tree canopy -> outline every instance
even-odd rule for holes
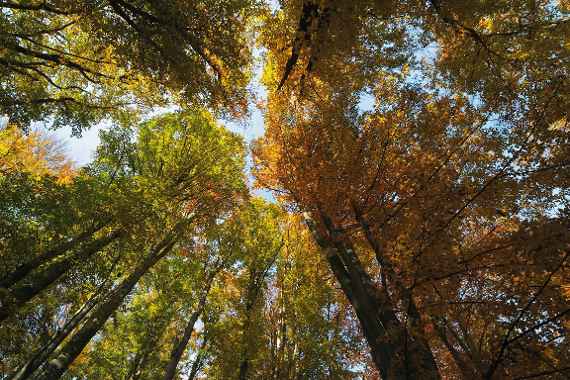
[[[570,374],[570,126],[570,4],[563,0],[446,1],[292,0],[156,1],[152,0],[42,1],[0,1],[0,112],[10,119],[0,135],[0,379],[371,379],[566,379]],[[105,121],[92,162],[80,168],[66,152],[64,143],[46,130],[67,127],[77,134]],[[254,121],[249,115],[261,110],[265,134],[249,143],[223,124]]]

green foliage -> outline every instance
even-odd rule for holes
[[[182,104],[210,106],[214,109],[227,111],[237,117],[246,110],[245,87],[248,81],[251,58],[247,35],[248,21],[259,9],[258,2],[249,0],[182,2],[173,0],[165,1],[138,1],[79,2],[66,0],[43,2],[3,2],[0,6],[0,114],[7,113],[13,122],[26,129],[32,121],[51,121],[55,127],[70,126],[78,133],[104,118],[117,117],[139,105],[148,106],[163,105],[173,100]]]
[[[0,131],[0,376],[12,379],[289,379],[493,379],[564,378],[570,359],[569,324],[570,130],[568,123],[570,76],[570,4],[567,0],[499,1],[385,0],[195,0],[8,0],[0,2],[0,111],[11,123]],[[105,119],[94,161],[79,169],[66,157],[62,144],[37,128],[70,127],[75,135]],[[243,139],[218,123],[219,118],[242,119],[254,101],[263,112],[266,134],[253,143],[251,161]],[[251,196],[245,169],[251,163],[258,186],[272,189],[280,205]],[[267,99],[254,99],[259,79],[253,49],[258,49]]]

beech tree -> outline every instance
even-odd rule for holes
[[[545,3],[522,4],[518,14],[501,2],[495,8],[475,5],[462,7],[435,2],[410,7],[361,2],[289,2],[268,23],[263,39],[269,51],[264,80],[270,90],[266,119],[266,135],[257,142],[256,157],[258,184],[274,190],[281,200],[298,212],[305,212],[308,225],[359,318],[373,358],[383,378],[438,378],[449,375],[442,370],[462,372],[465,378],[517,377],[528,375],[563,376],[567,350],[564,337],[569,310],[566,295],[568,238],[567,233],[568,169],[565,91],[552,91],[568,84],[550,67],[551,59],[568,69],[568,53],[546,43],[540,47],[520,38],[530,30],[540,30],[547,42],[565,36],[565,5],[549,9]],[[468,321],[475,315],[488,315],[487,323],[476,328]],[[533,249],[526,245],[537,233],[545,244]],[[504,75],[524,75],[529,81],[504,82]],[[467,320],[457,322],[443,313],[461,313]],[[536,353],[548,349],[550,358],[537,361]],[[530,21],[519,14],[530,14],[529,5],[538,15]],[[552,340],[543,340],[544,329],[552,329]],[[513,56],[531,50],[527,61]],[[432,45],[433,51],[421,50],[421,45]],[[459,43],[451,39],[453,34],[460,34]],[[532,258],[535,253],[541,256],[540,264]],[[540,78],[531,79],[531,74],[542,73]]]
[[[2,300],[2,316],[6,317],[14,312],[13,308],[29,301],[41,291],[45,292],[53,284],[85,260],[92,260],[91,256],[104,249],[110,240],[122,237],[123,264],[127,274],[108,295],[99,300],[66,343],[59,348],[54,359],[47,363],[37,376],[48,378],[59,378],[67,368],[120,305],[139,280],[144,275],[178,243],[190,238],[193,230],[206,225],[215,217],[228,211],[237,204],[245,190],[241,173],[243,158],[240,139],[216,124],[204,110],[191,113],[163,116],[144,123],[138,129],[136,142],[130,139],[131,133],[111,132],[105,137],[90,172],[99,174],[98,181],[112,180],[113,201],[105,206],[111,208],[114,217],[111,221],[114,232],[77,249],[63,257],[40,254],[41,261],[31,269],[31,275],[14,281],[14,285],[6,287]],[[17,270],[30,262],[15,266]],[[199,151],[207,146],[208,152]],[[140,250],[147,253],[136,254]]]
[[[326,0],[202,0],[191,2],[172,0],[30,1],[0,0],[0,110],[10,121],[0,132],[0,378],[5,379],[331,379],[566,379],[570,374],[570,263],[570,128],[568,122],[570,79],[570,6],[568,1]],[[94,160],[77,168],[65,154],[64,144],[45,133],[46,128],[70,127],[75,134],[105,120]],[[246,147],[242,139],[221,125],[223,120],[245,120],[253,103],[263,114],[264,134]]]
[[[166,105],[173,99],[180,103],[209,106],[238,115],[246,109],[246,86],[249,77],[250,51],[246,32],[249,20],[257,10],[256,1],[205,1],[190,3],[175,1],[144,1],[118,0],[99,2],[53,1],[10,1],[0,2],[0,42],[1,52],[0,113],[9,115],[12,122],[26,129],[32,121],[51,121],[57,126],[72,126],[77,133],[102,119],[127,111],[141,110],[138,106]]]

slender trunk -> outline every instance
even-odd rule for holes
[[[57,348],[84,319],[88,314],[97,304],[99,298],[100,298],[99,294],[96,294],[66,323],[62,330],[57,333],[38,353],[22,367],[5,380],[23,380],[29,378],[49,357]]]
[[[476,379],[480,379],[482,378],[465,354],[461,352],[457,349],[453,345],[448,338],[446,327],[444,323],[440,323],[434,322],[435,328],[439,338],[446,348],[451,355],[458,369],[461,374],[463,379],[467,380]]]
[[[116,230],[111,233],[92,242],[79,252],[54,263],[41,270],[29,280],[11,289],[5,297],[0,308],[0,322],[12,315],[20,308],[41,292],[46,289],[72,268],[77,260],[85,260],[101,250],[117,238],[122,234],[122,230]]]
[[[397,317],[386,291],[378,288],[365,270],[353,250],[338,234],[327,217],[321,215],[329,235],[326,239],[319,231],[310,219],[307,223],[317,243],[324,251],[330,266],[342,289],[353,307],[362,327],[363,332],[371,350],[372,357],[384,380],[399,379],[440,379],[436,364],[430,349],[426,342],[415,334],[408,334],[406,327],[401,324]]]
[[[68,341],[57,354],[56,358],[52,359],[46,364],[45,371],[36,379],[49,380],[59,379],[65,372],[69,366],[83,350],[90,341],[104,325],[108,318],[113,314],[143,275],[155,264],[170,251],[176,241],[171,237],[167,237],[153,248],[145,259],[136,268],[111,294],[107,299],[100,304],[83,325]]]
[[[250,273],[250,276],[245,305],[245,318],[243,328],[243,350],[241,356],[241,360],[239,368],[239,380],[244,380],[248,379],[249,364],[250,360],[249,355],[249,339],[251,319],[251,315],[258,298],[259,294],[262,289],[265,279],[269,271],[276,259],[283,245],[283,241],[271,259],[267,262],[263,263],[261,268],[254,267],[249,269]]]
[[[247,341],[246,343],[243,349],[241,363],[240,361],[239,372],[239,380],[247,380],[248,376],[249,364],[249,354],[248,350]],[[244,336],[249,329],[249,317],[245,320],[244,327]],[[246,341],[248,339],[244,338],[245,342]]]
[[[77,236],[71,240],[60,244],[35,257],[29,261],[16,267],[13,271],[4,276],[0,281],[0,288],[5,288],[7,289],[11,287],[21,280],[32,271],[37,268],[46,263],[50,260],[62,255],[80,244],[86,241],[107,224],[105,223],[101,223],[95,225]]]
[[[207,338],[205,338],[195,360],[194,361],[192,365],[191,370],[188,377],[188,380],[194,380],[198,373],[201,369],[204,363],[204,362],[206,355]]]
[[[208,277],[206,287],[202,293],[195,311],[192,314],[184,330],[181,340],[175,339],[174,345],[170,355],[170,359],[166,369],[164,380],[172,380],[176,373],[176,369],[181,358],[190,340],[192,332],[193,332],[195,323],[203,311],[206,303],[207,296],[211,288],[216,272],[215,270]]]
[[[245,318],[243,326],[243,350],[241,354],[241,359],[239,369],[239,380],[248,380],[249,362],[249,346],[248,337],[250,329],[251,319],[251,314],[256,301],[260,285],[257,280],[255,271],[250,274],[250,282],[248,286],[245,309]]]
[[[287,327],[285,307],[284,293],[282,289],[280,291],[281,295],[280,300],[278,305],[279,309],[278,320],[279,318],[277,336],[278,337],[275,342],[279,341],[279,345],[276,349],[276,359],[274,365],[275,370],[272,378],[276,380],[280,379],[285,366],[289,367],[289,365],[293,360],[287,360],[289,356],[288,354],[290,350],[287,349],[288,342],[287,335]]]

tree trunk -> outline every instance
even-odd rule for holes
[[[275,261],[283,245],[283,242],[270,261],[263,263],[261,268],[257,268],[257,264],[254,265],[254,268],[249,267],[250,276],[245,304],[245,318],[243,326],[243,350],[241,354],[241,359],[239,369],[239,380],[247,380],[250,360],[249,345],[249,339],[251,320],[251,315],[258,298],[259,294],[262,289],[264,282],[269,270]]]
[[[321,216],[329,235],[326,239],[317,229],[312,220],[306,221],[318,245],[323,249],[332,270],[340,284],[343,291],[352,305],[359,320],[366,339],[369,345],[374,363],[380,372],[383,380],[400,379],[440,379],[436,364],[428,344],[419,334],[409,334],[407,328],[401,324],[397,317],[386,291],[378,288],[364,269],[357,256],[349,245],[339,237],[331,223],[325,216]]]
[[[190,319],[185,328],[181,340],[175,339],[174,345],[170,355],[170,359],[168,365],[167,364],[164,380],[172,380],[176,373],[176,368],[190,340],[192,332],[193,332],[195,323],[203,311],[206,303],[207,296],[211,288],[216,272],[215,270],[208,277],[206,287],[202,293],[195,311],[191,315]]]
[[[57,348],[69,335],[85,318],[92,309],[96,306],[100,296],[96,294],[66,323],[62,330],[57,333],[38,353],[22,367],[5,380],[23,380],[29,378],[49,357]]]
[[[382,244],[373,233],[368,222],[357,207],[353,203],[353,207],[356,218],[363,231],[367,241],[374,252],[378,263],[383,271],[384,291],[387,295],[387,282],[391,283],[397,298],[401,301],[402,305],[406,305],[406,313],[407,321],[411,326],[413,332],[416,332],[416,340],[420,341],[419,343],[426,350],[423,354],[424,358],[428,361],[428,356],[432,356],[427,342],[421,334],[417,334],[423,328],[420,314],[416,306],[412,293],[398,277],[393,264],[390,260],[384,253]],[[391,302],[388,296],[388,303]]]
[[[153,248],[149,254],[123,282],[112,292],[108,298],[100,304],[83,325],[68,341],[58,353],[57,357],[48,362],[43,373],[36,379],[49,380],[53,380],[58,379],[62,376],[69,366],[83,350],[90,341],[104,325],[107,320],[120,305],[143,275],[155,264],[170,251],[176,241],[171,237],[167,237]]]
[[[101,250],[113,241],[121,236],[123,230],[116,230],[108,235],[100,238],[88,244],[84,249],[79,252],[54,263],[41,270],[30,279],[22,284],[11,289],[2,301],[0,309],[0,322],[12,315],[20,308],[41,292],[47,288],[74,266],[76,260],[85,260]]]
[[[31,260],[18,266],[14,270],[3,277],[0,281],[0,288],[5,288],[7,289],[11,287],[21,280],[32,271],[40,266],[72,249],[78,245],[86,241],[94,235],[98,231],[102,229],[107,223],[101,223],[95,225],[91,228],[75,237],[71,240],[63,243],[35,257]]]
[[[263,278],[259,282],[257,278],[257,271],[253,270],[250,274],[250,280],[247,292],[245,310],[245,318],[243,326],[243,349],[240,362],[238,380],[248,380],[249,362],[249,345],[248,338],[251,321],[251,314],[256,301]]]
[[[188,380],[194,380],[198,373],[201,369],[204,363],[204,361],[206,354],[207,338],[205,338],[195,360],[194,361],[192,365],[190,373],[188,377]]]

